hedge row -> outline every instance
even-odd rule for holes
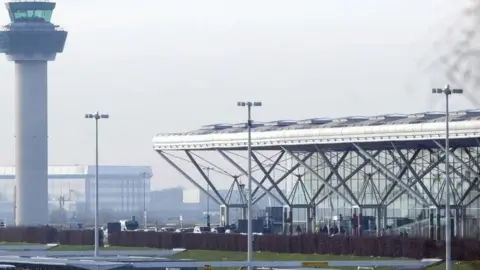
[[[420,259],[425,258],[444,258],[445,248],[445,242],[425,239],[405,238],[397,236],[369,237],[329,236],[321,234],[306,234],[297,236],[270,235],[256,236],[254,242],[254,250],[282,253],[323,254],[345,255],[387,257],[400,257]],[[144,232],[120,232],[109,236],[109,245],[137,247],[152,247],[165,249],[178,248],[183,248],[195,250],[247,251],[247,239],[246,235],[230,234],[187,234]],[[456,260],[480,260],[480,241],[468,239],[453,239],[452,244],[452,258]]]
[[[29,227],[25,228],[21,227],[0,228],[0,242],[14,242],[39,243],[43,244],[52,243],[57,243],[65,245],[93,245],[94,241],[94,230],[59,230],[53,227]]]
[[[266,251],[282,253],[327,254],[390,257],[423,258],[444,258],[445,246],[444,241],[437,241],[426,239],[404,238],[396,236],[368,237],[329,236],[321,234],[308,234],[297,236],[267,235],[261,236],[255,236],[254,249],[258,251]],[[247,251],[247,236],[235,234],[190,234],[143,232],[119,232],[109,235],[108,244],[115,246],[142,247],[150,247],[163,249],[180,248],[204,250]],[[0,242],[56,243],[67,245],[93,245],[94,239],[94,230],[58,230],[52,227],[32,228],[15,228],[0,228]],[[456,260],[471,261],[480,260],[480,241],[471,239],[453,239],[452,244],[452,258]]]

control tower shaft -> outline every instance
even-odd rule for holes
[[[7,59],[15,63],[15,158],[16,192],[15,222],[17,226],[35,226],[48,224],[48,211],[48,111],[47,106],[48,88],[47,73],[48,61],[55,61],[56,53],[62,53],[68,33],[50,22],[56,4],[48,1],[17,1],[7,2],[6,6],[11,21],[0,33],[0,53],[6,54]]]

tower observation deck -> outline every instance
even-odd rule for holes
[[[67,36],[67,32],[63,30],[58,26],[51,23],[51,19],[56,3],[47,0],[39,1],[31,0],[29,1],[12,1],[5,3],[11,22],[0,31],[0,53],[6,54],[8,60],[15,62],[15,113],[16,117],[15,130],[15,138],[16,194],[17,201],[16,210],[16,224],[23,226],[42,225],[48,222],[48,150],[47,73],[47,62],[55,60],[56,54],[63,52]]]

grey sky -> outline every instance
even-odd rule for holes
[[[101,123],[101,161],[110,164],[153,165],[155,174],[153,187],[159,188],[189,184],[152,152],[151,139],[158,132],[173,132],[190,130],[205,124],[242,121],[245,112],[234,106],[237,100],[262,100],[266,106],[254,112],[257,120],[296,119],[326,116],[367,115],[393,112],[412,112],[444,108],[440,102],[431,100],[430,88],[441,86],[447,82],[432,70],[424,71],[422,59],[435,56],[434,43],[440,40],[449,26],[458,20],[468,0],[289,0],[247,0],[239,1],[217,0],[182,0],[178,1],[146,0],[59,1],[53,20],[69,31],[66,49],[50,67],[49,102],[50,164],[88,164],[93,162],[93,122],[83,119],[84,113],[99,110],[110,113],[112,118]],[[14,159],[13,65],[5,60],[0,62],[0,75],[3,82],[0,97],[0,150],[0,164],[11,165]],[[470,103],[460,98],[452,102],[453,109],[472,107]],[[0,22],[8,23],[6,12],[0,12]]]

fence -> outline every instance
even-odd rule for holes
[[[396,236],[370,237],[331,236],[320,234],[307,234],[295,236],[271,235],[254,236],[254,250],[258,251],[284,253],[324,254],[387,257],[401,257],[417,259],[422,258],[443,258],[445,249],[445,242],[418,238],[404,238]],[[247,251],[247,237],[239,234],[197,234],[146,232],[119,232],[109,235],[108,240],[109,244],[113,246],[140,247],[149,247],[162,249],[183,248],[195,250]],[[94,230],[59,230],[51,227],[35,228],[17,228],[0,228],[0,242],[56,243],[67,245],[94,245]],[[480,241],[472,239],[452,239],[452,258],[456,260],[469,261],[480,260]]]

